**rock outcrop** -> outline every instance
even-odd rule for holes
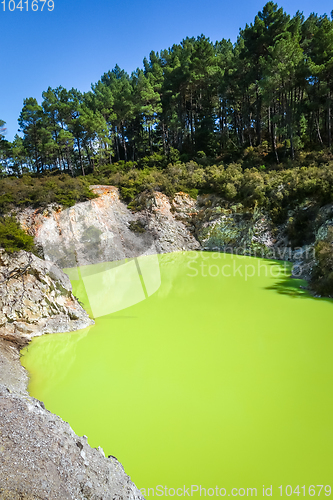
[[[20,395],[27,396],[28,376],[27,372],[20,363],[20,352],[16,343],[0,338],[0,386],[2,386],[10,393],[14,392]],[[0,447],[1,445],[1,434],[0,436]],[[0,468],[0,479],[1,477],[1,466]],[[1,462],[1,452],[0,454],[0,464]]]
[[[0,248],[0,337],[14,342],[19,345],[26,343],[33,337],[46,333],[73,331],[84,328],[93,322],[72,294],[72,287],[68,276],[50,262],[45,261],[32,254],[21,251],[15,255],[10,255]]]
[[[67,268],[103,262],[107,262],[144,255],[194,249],[199,248],[199,244],[191,233],[182,222],[176,220],[172,215],[170,202],[167,196],[159,192],[145,198],[147,202],[139,212],[134,212],[127,208],[126,204],[120,199],[118,189],[111,186],[92,186],[92,191],[100,196],[90,201],[79,203],[69,209],[63,210],[58,206],[51,206],[46,209],[33,210],[29,208],[17,214],[22,227],[35,237],[36,244],[47,261],[51,261],[62,268]]]

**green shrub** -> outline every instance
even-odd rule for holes
[[[266,170],[254,168],[243,169],[241,163],[230,163],[227,167],[222,164],[205,166],[192,161],[185,163],[171,163],[164,169],[152,167],[139,168],[136,164],[128,162],[124,165],[125,170],[121,170],[118,165],[103,171],[102,175],[95,172],[94,176],[87,176],[86,182],[107,184],[119,187],[121,196],[129,202],[143,191],[160,191],[171,197],[177,192],[182,191],[192,193],[195,198],[198,194],[215,193],[228,201],[241,202],[248,207],[262,206],[270,211],[275,222],[282,221],[285,216],[287,209],[296,207],[309,198],[322,205],[333,200],[333,163],[316,166],[300,167],[284,170]]]
[[[96,197],[89,189],[88,181],[81,177],[77,178],[73,178],[66,174],[54,175],[47,175],[43,177],[35,177],[25,174],[21,178],[9,177],[0,180],[0,212],[5,213],[12,207],[36,206],[35,207],[45,206],[51,203],[58,203],[66,207],[71,206],[80,201],[84,201]]]
[[[34,251],[34,241],[33,237],[27,234],[22,230],[15,217],[11,216],[12,217],[0,217],[0,247],[5,249],[7,252],[11,253],[22,250],[29,251]]]
[[[129,225],[129,229],[133,232],[138,233],[143,233],[146,231],[144,226],[142,222],[143,221],[138,220],[136,221],[130,221]]]
[[[156,168],[161,169],[165,167],[167,162],[167,160],[165,156],[161,154],[155,152],[148,156],[143,157],[140,161],[139,163],[141,168]]]

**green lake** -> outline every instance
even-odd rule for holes
[[[36,338],[23,352],[22,363],[30,372],[29,394],[44,402],[46,407],[67,421],[78,435],[87,435],[89,444],[117,457],[138,487],[144,489],[149,499],[158,485],[171,496],[179,487],[178,496],[193,485],[207,489],[214,488],[214,496],[243,496],[243,490],[231,492],[232,488],[257,488],[257,496],[262,496],[262,488],[272,487],[273,497],[280,497],[279,486],[296,488],[305,486],[306,497],[310,485],[333,485],[333,328],[332,324],[333,300],[312,298],[299,287],[303,282],[289,278],[290,266],[274,261],[212,253],[180,252],[157,256],[145,256],[121,262],[99,264],[68,271],[72,280],[73,290],[95,318],[95,325],[79,332],[49,335]],[[193,498],[201,496],[193,487]]]

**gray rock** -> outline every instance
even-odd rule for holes
[[[89,446],[85,438],[78,437],[67,423],[45,409],[43,403],[26,395],[24,396],[9,392],[7,387],[0,385],[0,499],[41,499],[45,500],[90,499],[111,500],[115,499],[142,500],[143,496],[126,474],[121,464],[114,458],[105,458],[102,452]]]
[[[22,227],[35,237],[36,244],[41,250],[46,260],[55,263],[62,268],[81,266],[91,264],[121,260],[142,255],[161,253],[198,248],[199,244],[184,224],[176,220],[171,211],[171,205],[168,197],[159,192],[151,195],[143,195],[144,201],[144,209],[139,212],[132,212],[119,197],[118,189],[111,186],[91,186],[92,190],[100,196],[96,199],[78,204],[66,210],[61,210],[59,206],[51,206],[46,210],[25,209],[17,215]],[[134,224],[138,222],[143,231],[133,231]]]
[[[0,384],[6,387],[8,391],[17,393],[26,396],[27,394],[26,390],[28,383],[28,376],[26,371],[20,363],[20,355],[16,344],[13,343],[0,338]],[[0,442],[1,440],[1,434],[0,436]],[[0,476],[1,478],[1,471]]]
[[[68,276],[50,262],[46,262],[32,254],[22,251],[16,254],[10,255],[0,248],[0,338],[10,340],[22,345],[28,342],[32,337],[47,333],[72,331],[84,328],[94,323],[72,294],[72,287]]]

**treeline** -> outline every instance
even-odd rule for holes
[[[16,135],[12,143],[5,140],[0,124],[0,155],[3,175],[11,174],[19,175],[26,171],[38,173],[54,169],[74,175],[92,173],[96,167],[121,161],[137,161],[153,154],[163,155],[172,162],[175,151],[183,162],[204,154],[213,158],[239,152],[251,154],[254,147],[263,146],[269,161],[277,163],[296,156],[302,150],[332,148],[333,42],[333,21],[326,15],[311,14],[307,19],[299,12],[292,18],[272,2],[268,2],[252,23],[240,31],[236,44],[224,39],[214,44],[206,37],[188,38],[159,53],[153,52],[143,62],[144,67],[129,75],[118,66],[104,74],[88,93],[82,93],[77,89],[49,88],[44,92],[41,105],[32,97],[25,99],[18,121],[23,137]]]

